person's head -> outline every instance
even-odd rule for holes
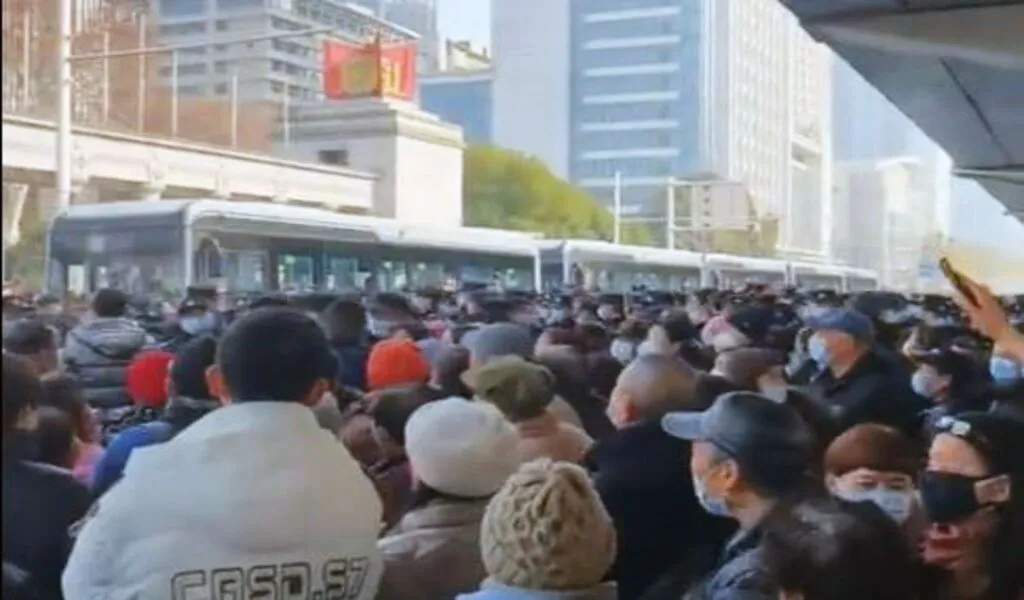
[[[543,416],[554,397],[554,377],[548,369],[542,366],[528,362],[518,356],[506,356],[491,361],[484,365],[466,372],[463,378],[468,387],[474,390],[474,398],[493,404],[512,424]]]
[[[521,325],[509,323],[495,323],[482,326],[465,334],[462,339],[462,345],[470,351],[470,368],[482,365],[496,358],[512,355],[527,359],[531,358],[534,350],[534,342],[529,329]]]
[[[40,406],[37,413],[38,421],[34,436],[36,443],[36,461],[69,470],[76,464],[78,456],[78,449],[73,422],[69,415],[60,409],[52,406]]]
[[[871,348],[875,340],[874,326],[868,317],[854,310],[848,309],[830,309],[810,319],[808,323],[814,332],[808,342],[808,351],[812,359],[823,367],[850,365]]]
[[[13,436],[34,430],[37,424],[37,410],[42,394],[41,383],[31,364],[23,358],[4,352],[2,356],[2,396],[1,400],[3,408],[3,437],[7,439]]]
[[[1024,512],[1021,496],[1024,478],[1024,422],[996,414],[975,412],[939,419],[929,451],[926,470],[921,474],[919,483],[922,504],[931,525],[927,532],[925,561],[955,571],[987,568],[990,561],[1008,559],[1001,554],[1016,555],[1017,567],[1023,566],[1019,554],[1008,549],[1022,542],[1020,529]]]
[[[781,378],[784,367],[784,357],[779,353],[773,350],[758,348],[738,348],[734,350],[723,352],[717,356],[712,374],[719,375],[740,388],[749,391],[760,391],[759,383],[764,377],[775,379]]]
[[[374,344],[369,354],[366,367],[366,382],[369,390],[378,390],[394,386],[422,383],[426,383],[430,379],[431,367],[416,343],[408,339],[387,339]]]
[[[916,597],[919,580],[911,552],[892,523],[886,523],[862,511],[827,500],[804,503],[790,510],[773,513],[764,522],[761,548],[764,564],[773,573],[780,591],[779,600],[905,600]]]
[[[217,344],[216,339],[210,336],[202,336],[188,342],[179,349],[170,365],[168,376],[168,392],[171,397],[183,397],[201,401],[216,400],[209,388],[207,382],[207,375],[216,362]]]
[[[111,288],[104,288],[97,291],[92,300],[91,305],[92,312],[96,317],[105,318],[114,318],[123,317],[126,315],[129,302],[128,296],[123,292],[119,290]]]
[[[374,427],[374,437],[384,457],[399,456],[405,454],[405,428],[413,413],[422,406],[438,399],[437,394],[429,386],[419,384],[384,390],[379,394],[370,411]]]
[[[182,301],[178,308],[178,324],[182,331],[190,336],[197,336],[212,333],[217,329],[217,316],[211,309],[208,302],[204,298],[190,297]]]
[[[667,413],[690,409],[694,406],[698,373],[682,360],[673,356],[652,354],[639,356],[621,372],[609,401],[608,414],[613,424],[621,428],[633,423],[660,418]]]
[[[653,351],[663,354],[677,354],[684,343],[697,338],[698,334],[697,330],[692,324],[684,311],[673,310],[667,313],[660,321],[649,328],[646,341]]]
[[[584,357],[583,365],[591,393],[604,401],[608,401],[620,375],[623,369],[623,365],[613,357],[605,353],[593,353]]]
[[[690,467],[698,500],[708,512],[721,516],[731,516],[747,525],[751,519],[759,518],[774,502],[785,499],[805,489],[809,470],[812,464],[814,447],[813,437],[807,425],[795,411],[785,405],[751,392],[736,392],[720,396],[708,411],[702,412],[676,412],[663,417],[662,424],[665,432],[674,437],[692,442]]]
[[[441,349],[432,367],[431,384],[446,397],[454,396],[469,398],[473,392],[463,383],[461,376],[469,367],[469,351],[462,346],[448,345]]]
[[[315,321],[302,313],[288,308],[266,308],[250,312],[234,322],[225,333],[217,350],[216,365],[209,371],[208,385],[211,392],[222,400],[238,403],[256,401],[296,402],[311,407],[318,404],[331,387],[336,375],[337,362],[324,332]]]
[[[162,350],[148,350],[140,353],[131,361],[125,373],[126,387],[134,403],[140,406],[157,409],[162,407],[166,404],[168,397],[168,376],[171,364],[175,358],[172,353]]]
[[[489,503],[481,525],[481,554],[486,571],[491,579],[503,585],[534,590],[557,591],[588,590],[600,584],[614,561],[616,554],[616,530],[585,470],[575,465],[543,459],[525,464],[512,474]]]
[[[66,413],[71,420],[74,430],[75,436],[84,443],[92,444],[100,442],[100,432],[98,424],[85,398],[83,389],[79,380],[72,376],[65,374],[54,374],[42,378],[42,392],[41,404],[56,408]]]
[[[9,323],[5,323],[3,329],[3,347],[5,351],[23,357],[31,363],[39,376],[56,371],[60,368],[59,354],[60,336],[58,332],[41,318],[25,318]]]
[[[579,341],[576,331],[570,328],[554,327],[548,327],[539,335],[535,344],[533,354],[539,354],[545,352],[553,348],[569,348],[574,349],[578,347]]]
[[[357,300],[339,299],[330,303],[320,315],[320,320],[326,330],[328,338],[332,344],[339,346],[362,342],[367,328],[367,314],[363,306]]]
[[[499,411],[489,404],[458,398],[450,398],[429,403],[415,410],[404,428],[405,448],[417,488],[427,488],[445,496],[461,498],[488,498],[494,494],[519,465],[519,456],[516,450],[519,438],[516,432]]]
[[[957,396],[966,396],[982,386],[981,374],[977,364],[972,357],[951,349],[944,349],[913,355],[919,364],[914,374],[911,381],[914,391],[919,395],[935,402],[958,399]]]
[[[913,513],[916,505],[916,475],[920,469],[921,461],[912,441],[898,430],[880,424],[862,424],[849,429],[832,441],[826,452],[824,461],[826,485],[832,494],[849,501],[869,501],[874,503],[897,522],[901,524],[905,523]]]

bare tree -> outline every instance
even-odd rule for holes
[[[73,117],[77,125],[169,138],[172,131],[171,91],[165,87],[159,69],[170,64],[169,54],[150,55],[76,61],[73,67]],[[3,0],[2,52],[4,113],[47,119],[55,119],[57,91],[56,70],[58,0]],[[73,0],[84,2],[72,10],[75,16],[73,46],[74,54],[111,52],[138,48],[146,39],[145,46],[159,45],[154,31],[141,31],[146,22],[139,3],[134,0]],[[178,103],[176,138],[226,147],[231,143],[230,100],[223,98],[181,97]],[[242,103],[238,107],[238,150],[269,151],[277,110],[266,103]]]

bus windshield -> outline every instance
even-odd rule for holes
[[[49,244],[48,287],[54,293],[88,295],[104,287],[118,288],[129,294],[142,294],[167,298],[179,297],[185,290],[181,227],[169,227],[164,224],[147,226],[140,223],[127,223],[122,219],[73,219],[58,217],[50,231]]]

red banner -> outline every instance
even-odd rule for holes
[[[361,46],[337,41],[326,41],[323,50],[323,79],[325,96],[330,99],[347,99],[365,97],[392,97],[408,100],[414,98],[416,87],[416,44],[410,43],[383,46],[379,41]]]

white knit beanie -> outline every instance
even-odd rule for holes
[[[522,465],[508,480],[490,502],[481,525],[481,550],[485,568],[492,579],[505,585],[536,590],[585,590],[599,585],[615,560],[616,552],[616,537],[613,523],[584,470],[573,464],[543,459]]]
[[[456,397],[429,403],[417,409],[405,426],[405,448],[413,473],[417,480],[439,492],[460,497],[485,498],[495,493],[519,464],[517,449],[519,436],[498,410],[489,404]]]

